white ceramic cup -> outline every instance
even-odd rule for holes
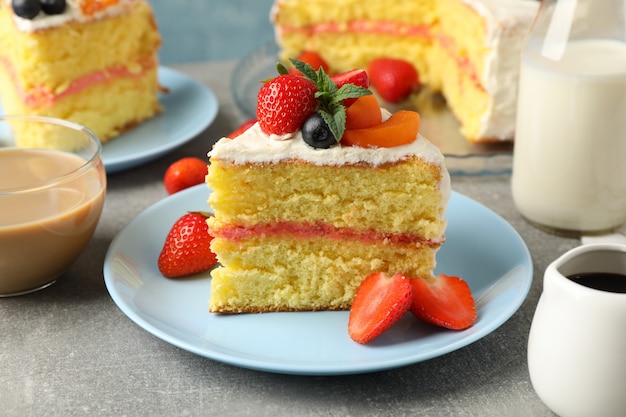
[[[590,288],[572,280],[568,276],[585,273],[614,273],[626,275],[626,245],[597,243],[578,247],[569,251],[549,265],[545,272],[543,292],[538,303],[530,330],[528,349],[528,364],[532,385],[543,402],[553,411],[562,417],[612,417],[626,417],[626,294]]]

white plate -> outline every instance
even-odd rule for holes
[[[168,89],[168,93],[159,94],[159,101],[165,109],[162,113],[110,141],[103,146],[102,157],[107,173],[119,172],[151,161],[192,139],[210,125],[217,115],[219,105],[215,94],[207,87],[195,80],[177,71],[163,67],[159,67],[159,84]],[[0,106],[0,115],[4,112]]]
[[[513,315],[526,297],[532,281],[532,262],[528,249],[519,235],[505,220],[477,202],[457,193],[453,193],[448,212],[449,223],[446,242],[438,253],[438,272],[462,276],[469,284],[477,299],[478,319],[474,326],[464,331],[451,331],[437,328],[421,323],[409,314],[387,332],[368,345],[359,345],[349,338],[347,330],[348,312],[313,312],[218,315],[209,313],[210,281],[208,272],[182,281],[163,278],[157,269],[157,259],[163,242],[172,224],[188,210],[207,210],[206,201],[210,192],[205,185],[199,185],[168,197],[142,212],[121,231],[109,247],[104,266],[105,282],[112,299],[129,318],[149,332],[165,341],[188,351],[219,361],[241,367],[270,372],[309,375],[353,374],[394,368],[433,358],[466,346],[492,332]]]

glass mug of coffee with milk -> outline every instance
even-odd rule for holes
[[[528,367],[532,384],[538,395],[549,408],[561,417],[626,417],[626,244],[599,243],[580,246],[567,252],[548,266],[544,275],[543,290],[533,318],[528,341]]]
[[[547,231],[578,236],[584,234],[598,234],[608,232],[622,225],[626,218],[626,0],[544,0],[528,35],[522,58],[519,86],[517,118],[513,157],[512,190],[515,203],[521,214],[530,222]]]
[[[85,127],[63,120],[45,117],[17,116],[0,116],[0,297],[25,294],[47,287],[64,274],[86,246],[98,223],[104,204],[106,185],[105,169],[101,157],[101,145],[96,135]]]

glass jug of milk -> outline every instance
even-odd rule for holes
[[[512,187],[514,201],[520,213],[534,225],[551,232],[574,235],[603,233],[619,227],[626,221],[626,0],[544,0],[528,35],[522,57],[513,158]]]

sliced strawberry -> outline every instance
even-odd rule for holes
[[[208,162],[196,157],[186,157],[178,160],[171,164],[167,169],[163,177],[164,186],[168,194],[172,194],[195,185],[203,183],[208,172]]]
[[[419,76],[413,65],[405,60],[388,58],[379,58],[371,61],[368,66],[368,71],[372,85],[376,90],[382,99],[391,103],[396,103],[404,99],[411,93],[418,90],[420,86]]]
[[[362,69],[356,69],[331,76],[331,78],[339,88],[346,84],[352,84],[368,89],[370,85],[370,80],[368,75],[366,71]],[[355,102],[356,98],[350,98],[343,101],[344,107],[349,107]]]
[[[353,84],[365,88],[369,88],[370,82],[369,76],[365,70],[361,69],[355,69],[349,71],[331,76],[331,80],[333,80],[339,89],[346,84]]]
[[[327,74],[329,71],[329,66],[325,60],[315,51],[303,51],[298,55],[297,60],[308,63],[313,69],[317,71],[321,67]],[[293,75],[301,75],[303,74],[294,67],[289,67],[288,72]]]
[[[190,212],[178,219],[172,227],[166,238],[158,259],[158,270],[167,278],[177,278],[205,271],[213,267],[217,262],[216,255],[210,250],[211,237],[208,232],[207,217],[210,213],[196,212]]]
[[[238,128],[225,137],[233,139],[240,135],[246,131],[253,125],[256,123],[256,119],[249,119],[241,124]]]
[[[360,285],[355,296],[350,313],[348,327],[349,336],[355,341],[362,344],[368,343],[382,334],[407,313],[412,305],[412,288],[410,280],[402,274],[396,274],[392,276],[379,272],[368,276]]]
[[[440,274],[435,277],[427,278],[414,278],[410,279],[413,290],[413,302],[410,311],[419,319],[434,325],[455,330],[463,330],[474,324],[477,316],[474,300],[469,285],[459,277]]]
[[[301,76],[283,74],[265,83],[259,91],[257,98],[257,106],[256,113],[260,128],[267,136],[272,134],[279,135],[289,134],[298,131],[306,119],[316,112],[317,104],[315,93],[318,89],[313,82]]]

